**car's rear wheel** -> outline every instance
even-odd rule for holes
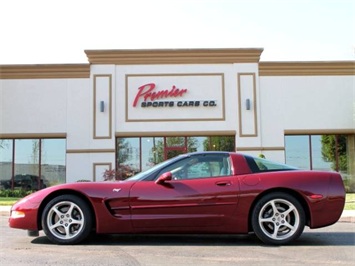
[[[252,213],[252,223],[253,229],[258,238],[267,244],[278,245],[286,244],[298,238],[303,232],[305,224],[305,215],[303,207],[296,198],[288,194],[280,192],[274,192],[266,195],[259,200],[255,206]]]
[[[80,198],[74,195],[61,195],[51,200],[45,207],[42,216],[42,227],[47,237],[53,242],[57,244],[76,244],[87,238],[91,231],[92,227],[92,218],[90,209],[87,203]]]

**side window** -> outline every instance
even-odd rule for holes
[[[158,173],[157,177],[164,173],[169,172],[171,172],[174,180],[183,179],[185,179],[186,175],[186,168],[189,163],[191,160],[191,158],[185,158],[183,159],[178,161],[166,167]]]
[[[201,178],[213,176],[212,175],[210,166],[208,162],[196,162],[198,163],[194,164],[187,168],[187,179],[196,178]]]
[[[230,160],[228,155],[220,154],[210,154],[206,155],[202,155],[186,158],[171,165],[167,167],[162,171],[159,174],[170,171],[172,174],[174,180],[204,178],[224,176],[227,176],[231,174],[230,164]]]
[[[222,160],[222,164],[220,164],[220,176],[227,176],[231,175],[231,166],[230,157],[228,156],[224,156]]]

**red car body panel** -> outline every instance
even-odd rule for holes
[[[309,209],[309,216],[310,223],[308,224],[310,228],[317,228],[333,224],[340,218],[345,202],[345,191],[339,174],[328,172],[306,171],[292,170],[294,171],[284,171],[269,173],[263,173],[250,175],[240,176],[241,181],[240,190],[242,195],[240,201],[240,209],[243,209],[243,216],[248,217],[247,213],[251,210],[252,203],[255,201],[255,198],[270,191],[278,190],[287,191],[296,195],[303,200],[306,205],[306,210]]]
[[[206,179],[202,184],[201,179],[196,179],[180,181],[176,180],[163,185],[158,185],[153,182],[148,181],[138,182],[133,185],[131,190],[130,201],[132,220],[132,224],[135,229],[140,231],[144,228],[148,229],[153,228],[180,228],[185,231],[196,230],[190,228],[197,228],[201,229],[211,227],[220,227],[225,226],[225,221],[234,216],[237,208],[238,199],[239,183],[238,178],[233,175],[228,177],[223,177]]]
[[[88,202],[95,219],[96,233],[229,233],[247,233],[251,230],[250,225],[251,212],[256,201],[261,196],[271,191],[282,191],[290,193],[297,197],[303,205],[308,218],[308,227],[315,228],[331,225],[339,220],[345,203],[345,193],[341,177],[338,173],[295,170],[257,173],[252,173],[244,156],[236,153],[231,153],[231,175],[215,177],[184,180],[172,180],[163,184],[159,184],[153,181],[137,181],[131,180],[116,182],[86,182],[70,183],[47,188],[32,194],[18,202],[12,208],[12,212],[20,212],[26,215],[22,218],[10,216],[9,221],[9,227],[32,230],[41,230],[41,214],[46,204],[54,197],[68,193],[79,195]]]

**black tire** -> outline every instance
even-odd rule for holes
[[[74,195],[62,195],[53,199],[46,205],[42,214],[42,227],[47,237],[55,244],[76,244],[82,241],[88,237],[91,231],[93,222],[90,208],[86,202],[80,198]]]
[[[259,200],[252,211],[252,226],[254,231],[258,238],[266,244],[277,245],[283,245],[291,242],[297,239],[303,232],[305,224],[305,213],[303,207],[296,198],[288,194],[281,192],[275,192],[266,195]]]

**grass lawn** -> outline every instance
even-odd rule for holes
[[[13,205],[17,200],[18,202],[19,198],[7,197],[0,197],[0,206],[6,206]]]
[[[346,196],[346,203],[344,209],[347,210],[355,210],[355,193],[347,193]]]
[[[344,210],[355,210],[355,193],[347,193],[346,196],[346,201],[345,205]],[[19,198],[7,197],[0,197],[0,206],[6,206],[13,205],[17,200],[18,202]]]

